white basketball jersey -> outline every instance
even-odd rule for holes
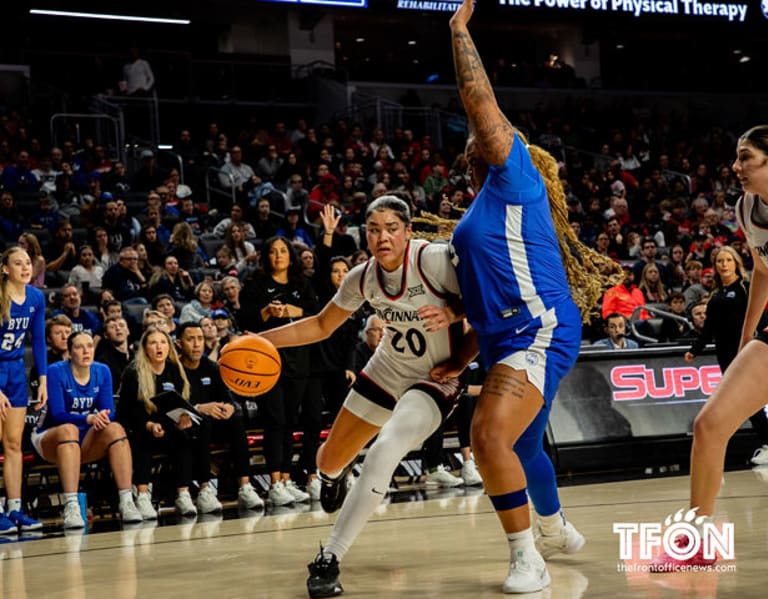
[[[738,201],[736,205],[736,215],[740,226],[745,235],[749,247],[754,249],[760,257],[765,265],[768,266],[768,226],[755,222],[753,215],[756,208],[755,203],[761,201],[758,197],[751,193],[745,193]]]
[[[446,306],[450,289],[455,283],[435,281],[433,272],[429,273],[432,278],[428,279],[423,270],[422,252],[431,244],[422,240],[411,240],[406,249],[406,257],[402,266],[391,274],[383,271],[374,259],[356,267],[350,272],[333,301],[345,310],[355,310],[366,300],[385,323],[385,332],[378,348],[362,372],[380,387],[397,398],[414,383],[427,382],[449,395],[455,392],[458,384],[440,385],[431,381],[429,373],[434,366],[448,359],[461,342],[462,328],[460,324],[434,332],[427,332],[417,310],[424,305]],[[444,258],[449,264],[450,259],[446,245]]]

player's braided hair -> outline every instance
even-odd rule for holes
[[[574,301],[581,312],[583,321],[587,324],[591,319],[591,310],[597,303],[606,288],[621,283],[623,279],[623,273],[619,264],[582,243],[569,225],[566,197],[559,175],[559,166],[555,159],[544,149],[535,145],[529,145],[528,150],[534,165],[541,174],[547,190],[553,222],[558,239],[561,255]],[[517,134],[524,143],[528,142],[518,130]]]
[[[458,223],[458,220],[444,218],[426,211],[422,210],[419,216],[412,219],[413,224],[422,224],[430,227],[434,227],[436,231],[426,231],[422,230],[414,231],[414,236],[432,241],[439,239],[445,239],[449,238],[453,230]],[[452,209],[463,214],[467,210],[451,203]],[[443,194],[443,199],[448,199],[446,194]]]

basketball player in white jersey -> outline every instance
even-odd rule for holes
[[[728,441],[745,420],[768,403],[768,395],[763,377],[768,361],[768,330],[761,330],[754,339],[753,335],[768,300],[768,124],[750,128],[737,141],[736,158],[732,166],[745,192],[736,205],[737,219],[752,252],[754,264],[745,319],[743,325],[739,352],[724,374],[721,381],[696,418],[691,456],[690,508],[697,508],[698,515],[704,517],[703,521],[698,520],[700,527],[710,520],[723,474],[725,453]],[[704,556],[700,550],[688,560],[680,561],[666,554],[660,555],[652,564],[652,571],[660,572],[679,571],[681,565],[708,565],[715,561]]]
[[[329,514],[343,505],[328,542],[309,566],[308,590],[311,598],[342,595],[343,589],[338,580],[340,561],[386,493],[395,468],[408,451],[419,446],[435,431],[452,407],[458,391],[457,378],[441,384],[430,379],[430,370],[459,350],[462,342],[462,324],[443,327],[450,298],[460,293],[447,245],[412,239],[409,207],[402,199],[386,194],[371,203],[366,212],[366,235],[372,258],[352,269],[333,298],[318,315],[261,333],[278,348],[310,344],[325,339],[367,300],[385,324],[385,334],[372,357],[357,379],[334,423],[327,440],[318,450],[317,461],[321,482],[321,504]],[[361,475],[345,501],[347,475],[360,451],[375,435],[379,435],[368,451]]]

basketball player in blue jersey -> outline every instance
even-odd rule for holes
[[[489,496],[510,544],[511,564],[502,590],[507,594],[539,591],[551,582],[543,557],[580,550],[585,540],[561,513],[553,466],[543,449],[543,436],[557,386],[576,361],[581,341],[581,309],[594,302],[600,294],[601,280],[590,280],[585,265],[599,260],[576,241],[565,220],[566,206],[554,159],[539,148],[530,145],[502,114],[467,27],[473,11],[473,0],[465,0],[450,21],[457,84],[472,130],[466,149],[474,189],[480,191],[454,230],[452,241],[454,259],[467,318],[476,333],[480,355],[487,374],[471,425],[472,448]],[[537,539],[532,532],[528,503],[528,493],[538,515]],[[436,380],[445,380],[456,372],[441,368],[432,373]],[[579,291],[580,307],[574,303],[569,284]]]
[[[7,498],[7,512],[0,512],[0,534],[5,534],[42,529],[42,523],[25,515],[21,502],[22,468],[22,453],[21,444],[28,401],[24,359],[24,348],[27,331],[31,332],[34,361],[39,377],[36,409],[42,408],[47,400],[47,360],[45,340],[45,298],[39,290],[29,285],[32,274],[32,264],[28,253],[17,245],[4,251],[0,259],[1,278],[0,283],[0,434],[2,438],[4,454],[3,474]]]
[[[93,462],[108,457],[119,496],[119,510],[124,523],[141,522],[143,518],[134,504],[131,488],[132,460],[126,432],[121,425],[113,420],[115,413],[110,369],[105,365],[94,361],[94,339],[89,331],[78,331],[69,335],[67,341],[68,359],[52,364],[48,370],[49,400],[31,436],[32,445],[42,458],[57,465],[64,495],[64,529],[83,529],[86,524],[82,517],[77,497],[81,464]]]
[[[395,469],[407,452],[420,445],[435,431],[452,407],[458,392],[458,381],[454,379],[441,383],[430,380],[430,369],[447,359],[462,346],[462,324],[451,327],[439,326],[445,308],[459,291],[447,244],[434,244],[412,239],[410,209],[404,201],[392,195],[384,195],[372,202],[366,212],[366,236],[373,257],[350,271],[332,299],[319,314],[260,333],[278,348],[309,344],[327,338],[367,301],[386,324],[384,336],[347,396],[325,443],[318,449],[317,462],[321,484],[321,504],[327,513],[342,508],[327,544],[309,567],[308,590],[311,598],[342,595],[343,589],[338,580],[340,562],[368,519],[385,496]],[[360,451],[375,436],[375,441],[368,450],[360,477],[347,498],[347,475]],[[333,206],[326,206],[327,217],[333,220]]]

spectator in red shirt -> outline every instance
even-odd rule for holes
[[[631,266],[626,264],[622,266],[624,277],[624,281],[620,284],[606,290],[603,298],[602,309],[602,315],[603,319],[607,318],[609,314],[616,313],[620,314],[629,319],[632,315],[637,307],[646,305],[645,299],[643,293],[634,283],[634,273]],[[645,319],[649,316],[643,310],[640,315],[640,319]]]
[[[319,182],[311,191],[309,195],[309,205],[307,211],[309,219],[314,222],[319,220],[319,215],[323,207],[328,204],[340,205],[340,199],[336,192],[337,180],[331,173],[322,176]]]

